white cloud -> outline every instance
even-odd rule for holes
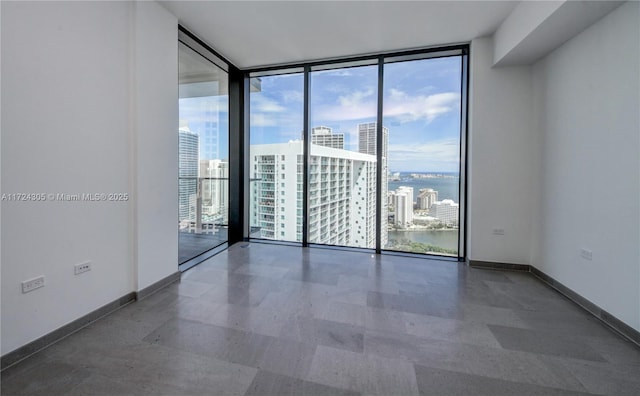
[[[451,92],[439,93],[431,95],[422,95],[412,96],[402,91],[391,88],[385,100],[384,112],[386,117],[397,117],[400,122],[408,122],[423,119],[428,123],[432,122],[436,118],[452,111],[458,108],[460,99],[460,94],[456,92]]]
[[[286,111],[286,108],[275,101],[263,95],[256,95],[251,97],[251,104],[252,112],[267,113],[277,113]]]
[[[283,118],[287,118],[288,110],[285,106],[283,106],[276,101],[263,95],[252,95],[250,104],[251,110],[251,115],[250,120],[251,126],[261,127],[283,125]]]
[[[377,113],[377,100],[374,89],[369,88],[361,91],[352,91],[347,94],[338,96],[337,104],[325,105],[321,105],[311,111],[315,118],[325,121],[356,120],[367,118],[375,118]]]
[[[428,95],[411,95],[396,89],[390,89],[384,100],[384,111],[385,117],[392,117],[401,123],[423,120],[428,124],[438,117],[459,109],[460,94],[456,92],[447,92]],[[338,96],[337,104],[315,106],[318,108],[312,110],[315,118],[328,121],[375,119],[377,112],[377,102],[376,91],[371,88],[363,90],[353,91],[348,94]]]

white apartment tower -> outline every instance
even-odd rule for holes
[[[375,244],[375,181],[376,157],[369,155],[321,145],[311,144],[309,170],[309,200],[308,241],[313,243],[374,248]],[[303,146],[301,141],[292,141],[288,143],[252,145],[250,170],[252,197],[250,205],[252,237],[290,241],[302,241],[303,175]]]
[[[395,224],[399,227],[410,227],[413,223],[413,187],[401,186],[393,193],[394,201],[394,206]]]

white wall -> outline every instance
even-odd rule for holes
[[[534,102],[538,110],[535,133],[541,135],[542,157],[540,185],[542,193],[537,215],[541,220],[532,257],[532,264],[634,328],[640,330],[640,92],[640,30],[638,26],[640,3],[630,2],[618,8],[547,56],[533,67]],[[593,261],[579,257],[582,247],[593,251]]]
[[[532,206],[534,202],[531,185],[536,178],[534,165],[538,154],[532,148],[533,140],[531,132],[531,74],[529,66],[493,68],[493,45],[491,37],[472,40],[470,63],[471,74],[469,119],[470,123],[468,151],[469,161],[468,190],[468,256],[470,260],[529,264],[532,230]],[[493,228],[504,228],[504,235],[493,235]]]
[[[178,41],[177,19],[155,2],[136,2],[135,9],[136,48],[135,52],[136,90],[135,170],[136,205],[135,228],[137,245],[134,250],[137,260],[137,291],[177,271],[178,251],[177,223],[178,219],[178,133]]]
[[[534,31],[548,18],[564,4],[567,0],[557,0],[555,1],[523,1],[518,4],[511,13],[501,24],[493,36],[494,40],[494,45],[493,62],[496,63],[506,56],[512,51],[528,36]]]
[[[2,193],[36,192],[57,193],[125,192],[133,196],[128,202],[2,202],[2,325],[2,355],[12,351],[130,292],[135,291],[177,270],[177,237],[176,170],[166,171],[174,164],[177,151],[175,102],[177,71],[176,22],[156,3],[137,5],[127,2],[2,2],[2,121]],[[46,276],[46,286],[27,294],[21,294],[21,281],[40,275]],[[75,277],[72,266],[86,260],[92,260],[92,271]],[[164,249],[162,260],[148,251],[152,240]],[[171,228],[165,231],[154,229],[168,223],[171,217]],[[136,28],[142,23],[154,38]],[[165,157],[152,162],[152,155]],[[141,177],[162,179],[140,181]]]

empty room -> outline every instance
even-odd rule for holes
[[[640,395],[640,1],[0,1],[1,361],[0,394],[13,395]]]

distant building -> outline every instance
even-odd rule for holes
[[[195,208],[198,180],[199,146],[199,135],[190,131],[188,127],[184,126],[179,129],[179,178],[178,182],[179,186],[179,221],[187,220],[190,221],[195,221],[196,217],[196,206]]]
[[[422,210],[426,210],[430,208],[432,204],[438,200],[438,192],[430,188],[426,188],[424,189],[420,189],[419,192],[417,199],[416,197],[416,202],[417,208]]]
[[[392,194],[394,202],[394,213],[395,225],[399,227],[410,227],[413,223],[413,187],[401,186]]]
[[[228,224],[228,200],[229,196],[228,183],[229,171],[228,162],[217,159],[212,160],[200,160],[200,176],[202,204],[202,212],[204,216],[208,217],[211,222],[218,224]]]
[[[377,156],[377,122],[371,122],[358,124],[358,152],[374,156]],[[382,201],[388,196],[388,181],[389,177],[388,160],[388,149],[389,129],[383,126],[382,129],[382,142],[381,146],[382,156],[381,167],[382,173],[380,190]],[[388,205],[384,205],[383,201],[381,212],[381,246],[385,247],[388,240],[388,236],[386,231],[388,226]]]
[[[331,128],[323,126],[319,126],[311,129],[311,143],[317,145],[339,149],[344,149],[344,133],[333,133]]]
[[[430,216],[434,217],[438,219],[442,222],[448,225],[457,225],[459,221],[459,204],[450,199],[446,199],[442,201],[437,201],[432,204],[429,211]]]
[[[376,156],[376,147],[377,125],[376,121],[369,123],[364,123],[358,124],[358,135],[359,139],[358,142],[359,152]],[[386,160],[388,153],[388,143],[389,129],[383,126],[382,130],[383,140],[381,150],[382,148],[382,155]],[[385,174],[388,174],[388,170],[385,168]]]

